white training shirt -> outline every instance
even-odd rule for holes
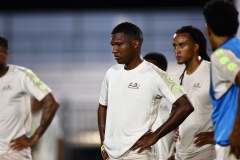
[[[212,145],[205,145],[199,148],[193,144],[194,140],[194,136],[198,133],[202,132],[211,131],[213,130],[213,126],[211,118],[212,109],[213,109],[211,102],[209,93],[210,85],[210,62],[203,60],[199,66],[196,71],[189,75],[185,72],[182,85],[193,105],[195,109],[184,121],[179,128],[180,140],[176,144],[177,150],[177,154],[183,158],[181,159],[187,159],[187,156],[192,156],[202,150],[208,148],[213,148]],[[176,75],[176,77],[180,77],[183,72],[183,70]]]
[[[212,71],[214,74],[214,76],[212,76],[213,88],[214,88],[215,98],[218,99],[224,94],[225,94],[232,85],[233,84],[235,84],[235,80],[236,76],[240,69],[240,61],[232,51],[227,49],[226,49],[221,48],[217,50],[211,55],[212,67]],[[230,69],[232,70],[230,71],[229,72],[230,68],[228,67],[229,63],[225,63],[220,61],[221,57],[223,59],[229,59],[229,60],[232,64],[236,64],[236,67]],[[222,54],[217,54],[220,53]]]
[[[156,150],[157,148],[159,159],[157,160],[167,160],[169,157],[171,146],[173,142],[173,132],[171,132],[169,133],[160,139],[159,139],[155,145],[157,145]],[[158,115],[156,120],[152,127],[153,131],[157,130],[169,117],[170,113],[171,113],[172,105],[166,98],[162,98],[162,99],[159,106],[158,111]]]
[[[16,138],[27,133],[30,128],[31,119],[30,118],[31,109],[30,108],[30,95],[34,97],[39,101],[43,99],[49,92],[51,92],[50,88],[43,83],[32,71],[26,68],[19,66],[13,65],[9,65],[9,68],[7,72],[4,76],[0,77],[0,136],[0,156],[4,154],[11,153],[10,144],[9,144],[11,140]],[[29,154],[30,148],[29,149],[25,149],[21,151],[24,154]]]
[[[172,104],[185,93],[180,86],[176,84],[168,74],[151,63],[144,60],[141,64],[134,69],[130,70],[125,70],[124,65],[118,64],[113,66],[107,71],[102,84],[102,88],[99,100],[100,105],[107,106],[107,112],[105,134],[104,144],[106,150],[111,157],[115,158],[119,158],[133,146],[137,140],[151,129],[153,124],[156,119],[159,103],[162,97],[166,97]]]

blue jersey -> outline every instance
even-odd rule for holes
[[[229,137],[231,133],[234,126],[234,125],[238,110],[238,102],[239,86],[233,84],[228,90],[225,94],[224,94],[218,99],[214,98],[214,93],[212,81],[212,77],[211,76],[210,89],[210,95],[213,106],[212,118],[214,125],[214,139],[216,143],[220,145],[225,146],[230,144]],[[231,50],[236,56],[236,57],[240,58],[240,40],[235,37],[233,37],[222,45],[220,48]],[[213,75],[212,74],[212,70],[210,75],[215,76]]]

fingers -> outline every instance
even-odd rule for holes
[[[230,153],[233,153],[239,160],[240,156],[240,147],[231,147]]]
[[[24,136],[19,137],[13,140],[11,140],[10,145],[10,146],[13,150],[17,150],[18,151],[31,146],[31,145],[30,141],[31,142],[28,137],[24,135]]]
[[[137,143],[130,149],[133,151],[140,147]]]
[[[110,160],[110,159],[105,149],[101,152],[102,154],[102,156],[104,160]]]
[[[143,144],[139,142],[138,142],[130,149],[133,151],[137,149],[139,149],[138,152],[139,153],[141,153],[144,148],[145,148]]]
[[[177,130],[179,129],[175,130],[174,135],[174,142],[175,142],[179,141],[177,140],[180,139],[179,130]]]
[[[200,147],[207,144],[215,144],[214,139],[214,137],[213,132],[201,132],[195,135],[194,145],[195,143],[197,147]]]
[[[17,150],[18,151],[28,147],[29,146],[23,143],[13,142],[10,144],[10,146],[13,150]]]
[[[195,140],[194,143],[196,147],[200,147],[207,144],[207,141],[203,139],[201,140]]]

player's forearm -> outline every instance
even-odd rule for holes
[[[98,113],[98,125],[100,136],[101,144],[103,144],[105,133],[106,117],[106,107],[99,104]]]
[[[240,71],[239,71],[235,79],[235,82],[239,87],[240,83]]]
[[[160,127],[156,130],[154,134],[156,134],[159,139],[161,138],[178,127],[194,110],[194,109],[191,103],[186,96],[182,96],[172,105],[175,106],[175,109],[172,109],[172,111],[167,121]]]
[[[240,135],[240,128],[239,130],[240,122],[240,92],[239,90],[238,97],[238,106],[239,106],[237,115],[234,126],[232,132],[232,136],[235,136],[233,135],[238,136]]]
[[[55,115],[57,110],[58,110],[59,106],[59,103],[54,100],[53,98],[49,98],[49,100],[45,101],[43,104],[43,110],[41,119],[40,124],[36,130],[33,136],[33,139],[38,140],[43,134],[47,129]]]

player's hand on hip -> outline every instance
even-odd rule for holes
[[[28,135],[22,135],[22,136],[12,140],[11,139],[10,146],[13,150],[18,150],[18,151],[28,147],[32,147],[35,143],[32,139],[33,138],[26,136]]]
[[[140,138],[133,146],[133,147],[130,149],[134,151],[135,150],[139,148],[138,153],[140,153],[145,149],[150,147],[157,142],[158,139],[157,138],[154,134],[153,132],[149,132],[147,133]]]

